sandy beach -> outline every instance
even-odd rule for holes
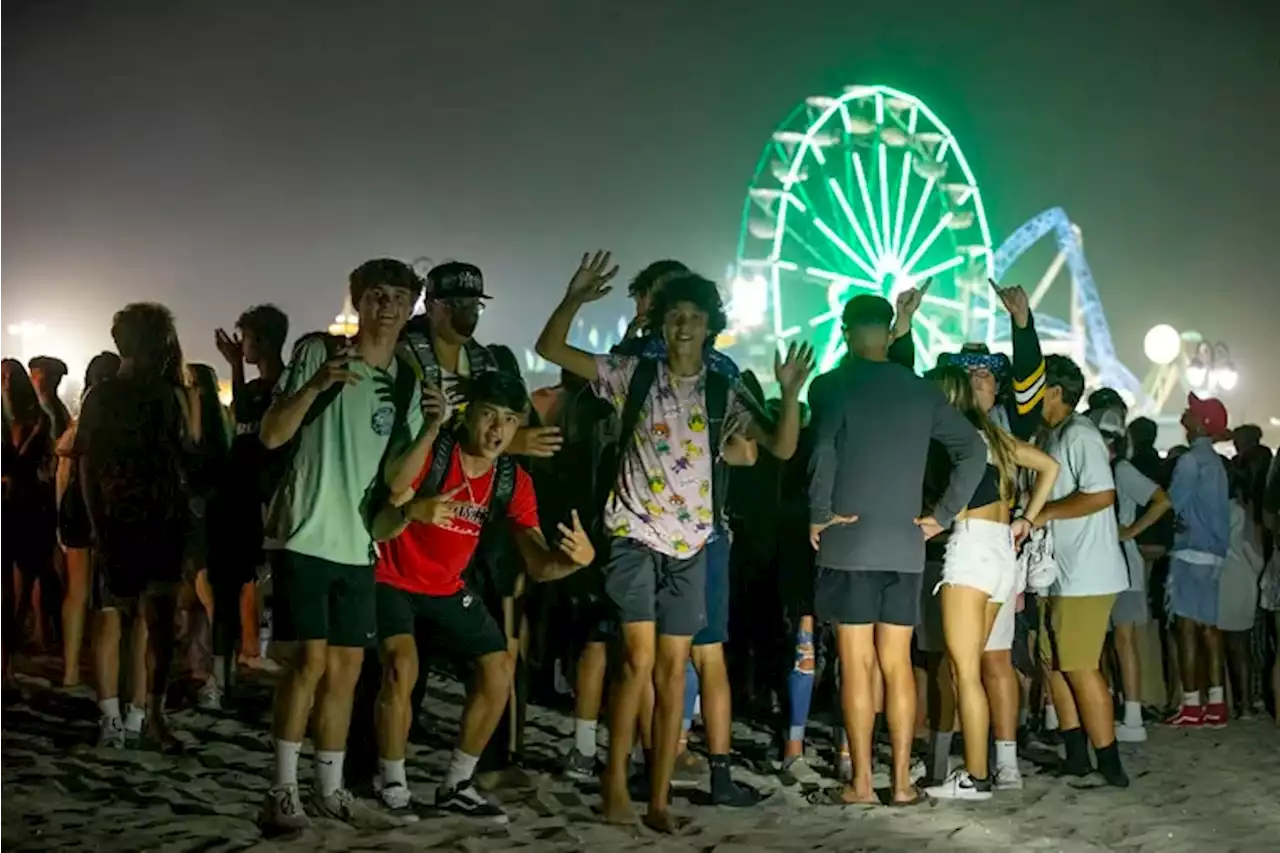
[[[737,811],[699,805],[697,791],[676,793],[676,810],[690,821],[682,836],[666,839],[648,831],[603,826],[593,813],[599,796],[552,773],[570,735],[571,722],[559,713],[530,708],[525,775],[493,792],[510,812],[510,825],[497,826],[425,813],[417,823],[392,824],[370,807],[369,825],[356,828],[327,820],[296,836],[265,840],[254,823],[267,786],[271,755],[266,723],[266,684],[244,685],[252,693],[245,712],[218,714],[187,710],[172,714],[172,724],[189,747],[179,758],[132,750],[110,751],[94,748],[96,711],[88,688],[53,689],[46,677],[20,675],[25,700],[3,712],[3,843],[5,851],[407,851],[411,850],[504,851],[640,850],[745,853],[752,851],[887,851],[910,850],[1158,851],[1162,853],[1274,851],[1280,847],[1280,732],[1269,719],[1234,723],[1224,731],[1182,731],[1154,728],[1146,745],[1123,747],[1133,785],[1127,790],[1077,790],[1045,773],[1030,773],[1023,792],[1001,793],[987,804],[930,803],[906,809],[821,807],[807,803],[804,792],[760,770],[768,733],[738,724],[734,749],[743,755],[736,777],[767,794],[758,809]],[[428,803],[447,757],[446,750],[411,747],[409,776],[416,795]],[[454,684],[433,680],[430,699],[441,745],[455,734],[461,695]],[[29,673],[48,672],[39,660],[22,667]],[[303,758],[303,786],[309,785],[310,760]]]

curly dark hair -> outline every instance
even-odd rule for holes
[[[668,259],[652,262],[637,273],[628,286],[628,295],[633,298],[641,298],[649,294],[658,283],[665,278],[681,273],[689,272],[688,266],[679,261]]]
[[[708,340],[713,341],[728,326],[728,319],[719,290],[715,283],[697,274],[691,272],[668,279],[654,296],[646,318],[646,325],[651,334],[660,334],[666,314],[679,303],[688,301],[707,314]]]
[[[412,267],[401,261],[389,258],[367,260],[349,274],[349,292],[353,304],[358,305],[365,292],[371,288],[379,285],[404,289],[411,292],[414,303],[421,297],[425,283]]]
[[[1084,393],[1085,381],[1081,369],[1073,360],[1063,355],[1051,354],[1045,358],[1045,388],[1057,386],[1061,389],[1063,403],[1074,410]]]
[[[146,373],[152,373],[168,378],[181,368],[182,361],[181,350],[178,344],[173,315],[168,308],[157,303],[130,303],[113,316],[111,334],[121,358],[131,360]]]
[[[264,348],[277,352],[281,351],[288,336],[289,324],[288,316],[274,304],[264,304],[251,307],[239,316],[235,326],[241,330],[251,332],[261,343]]]

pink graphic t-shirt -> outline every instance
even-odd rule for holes
[[[712,462],[721,454],[725,440],[746,430],[751,414],[741,399],[745,391],[738,382],[730,390],[720,448],[710,449],[705,395],[706,369],[696,376],[674,377],[665,362],[659,362],[656,376],[637,424],[633,446],[623,453],[617,482],[606,504],[604,522],[613,537],[633,539],[662,554],[684,559],[698,554],[713,532]],[[597,380],[591,385],[594,393],[621,413],[639,358],[627,356],[597,355]]]

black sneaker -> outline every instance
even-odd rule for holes
[[[589,782],[594,780],[600,771],[595,756],[590,756],[583,754],[574,746],[566,757],[563,772],[565,777],[578,782]]]
[[[436,794],[436,806],[439,810],[504,824],[508,823],[508,816],[501,807],[491,802],[478,791],[470,779],[452,788],[439,787]]]

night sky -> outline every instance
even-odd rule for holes
[[[629,275],[650,259],[676,256],[716,279],[733,260],[743,195],[763,143],[792,107],[808,94],[837,93],[848,83],[887,83],[920,96],[953,129],[978,178],[997,242],[1038,210],[1061,204],[1080,227],[1121,356],[1140,377],[1145,371],[1141,335],[1158,321],[1227,341],[1242,375],[1233,413],[1264,424],[1280,412],[1275,336],[1280,308],[1274,261],[1280,236],[1280,16],[1266,0],[1079,2],[619,2],[46,2],[4,3],[3,309],[5,322],[40,320],[87,355],[108,344],[110,313],[128,300],[160,300],[174,309],[188,357],[221,367],[211,332],[251,304],[272,300],[290,313],[295,331],[324,327],[341,307],[346,272],[371,255],[455,257],[480,264],[495,299],[482,321],[481,338],[522,348],[532,341],[584,249],[612,247]],[[597,313],[602,321],[626,310],[621,296]]]

